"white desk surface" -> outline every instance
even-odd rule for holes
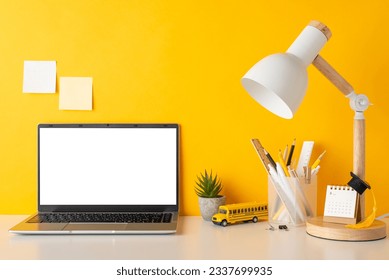
[[[178,233],[169,235],[70,235],[50,236],[46,235],[24,236],[9,233],[8,229],[28,216],[21,215],[0,215],[0,259],[7,260],[32,260],[36,259],[75,260],[87,259],[92,260],[98,259],[105,260],[135,259],[142,260],[152,259],[159,260],[165,259],[176,260],[221,260],[225,259],[236,260],[250,259],[281,260],[295,259],[300,260],[340,259],[353,260],[389,260],[389,237],[382,240],[365,242],[347,242],[326,240],[310,236],[305,231],[305,227],[292,228],[288,231],[269,231],[267,222],[250,223],[228,226],[224,228],[205,221],[200,217],[194,216],[181,216],[179,222]],[[389,219],[384,219],[387,224],[387,232],[389,232]]]

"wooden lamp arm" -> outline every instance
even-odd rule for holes
[[[353,87],[325,60],[319,55],[313,60],[312,64],[346,96],[350,99],[350,106],[355,112],[354,123],[353,138],[353,173],[360,177],[363,181],[365,178],[365,121],[363,113],[369,106],[369,101],[365,95],[359,95],[355,94]],[[364,211],[365,207],[364,194],[360,198],[360,205],[357,219],[360,220],[364,219],[365,215]]]
[[[320,55],[316,55],[318,56],[313,60],[312,64],[329,80],[346,96],[354,92],[354,90],[352,86],[322,57]]]
[[[353,88],[332,66],[319,55],[318,55],[312,63],[315,67],[343,93],[346,97],[350,98],[350,105],[352,109],[356,112],[354,120],[354,147],[353,152],[354,156],[353,165],[353,172],[362,179],[365,179],[365,121],[363,113],[369,105],[369,101],[365,95],[359,95],[355,94]]]

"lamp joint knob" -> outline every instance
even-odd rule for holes
[[[371,104],[367,96],[363,94],[356,94],[353,92],[346,96],[350,99],[350,106],[352,109],[353,110],[357,112],[364,112]]]

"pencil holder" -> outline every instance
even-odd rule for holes
[[[304,177],[286,177],[282,180],[278,180],[278,178],[268,177],[268,219],[270,223],[281,224],[292,226],[300,226],[305,225],[306,218],[316,216],[317,204],[317,176],[313,175],[308,182]]]

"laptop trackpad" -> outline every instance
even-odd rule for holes
[[[126,224],[112,224],[114,223],[106,224],[93,224],[89,223],[85,224],[79,223],[69,223],[63,230],[109,230],[123,230],[126,228]]]

